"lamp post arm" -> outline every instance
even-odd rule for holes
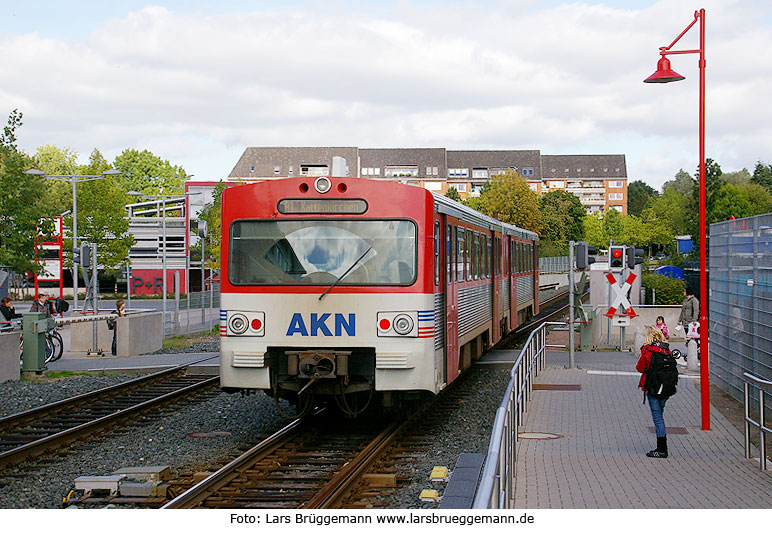
[[[671,44],[665,47],[660,47],[660,52],[663,56],[667,54],[680,53],[689,53],[700,52],[698,51],[672,52],[669,52],[670,48],[671,48],[689,31],[704,14],[704,9],[699,11],[695,11],[695,17],[693,21],[675,38]]]

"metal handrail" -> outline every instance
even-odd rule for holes
[[[772,429],[765,426],[765,398],[767,394],[772,393],[772,381],[765,380],[745,371],[742,376],[746,378],[744,382],[744,406],[745,428],[745,455],[746,459],[751,459],[750,427],[752,425],[759,430],[759,463],[761,471],[767,470],[766,445],[766,433],[772,433]],[[749,387],[751,381],[759,390],[759,422],[753,420],[750,415],[750,406]]]
[[[487,509],[491,508],[508,509],[514,507],[514,486],[515,464],[517,457],[517,428],[521,425],[528,403],[532,396],[534,380],[544,366],[546,347],[546,326],[566,325],[566,322],[545,322],[532,331],[514,364],[510,373],[511,379],[507,386],[502,402],[497,410],[484,468],[472,507],[476,509]]]

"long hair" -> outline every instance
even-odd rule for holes
[[[645,326],[645,339],[644,343],[648,345],[652,344],[656,341],[665,342],[665,339],[662,333],[657,327],[653,326]]]

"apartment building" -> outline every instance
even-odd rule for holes
[[[627,213],[627,175],[624,155],[544,155],[538,150],[448,150],[444,148],[368,148],[346,147],[248,147],[227,178],[234,181],[257,181],[299,176],[344,175],[373,179],[394,180],[428,189],[443,194],[451,187],[455,188],[463,198],[479,195],[485,183],[497,175],[510,169],[522,174],[533,191],[540,194],[555,190],[564,190],[576,195],[589,212],[614,209]],[[342,159],[346,160],[345,171],[340,167],[333,173],[334,165]]]
[[[627,180],[625,155],[542,155],[542,192],[560,190],[573,193],[578,197],[589,213],[614,209],[627,214]]]

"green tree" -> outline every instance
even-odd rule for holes
[[[114,167],[124,173],[120,179],[123,189],[127,191],[135,191],[145,194],[183,194],[186,171],[180,166],[172,165],[168,160],[164,160],[147,150],[139,151],[135,149],[127,149],[114,159]]]
[[[673,235],[684,235],[689,233],[689,221],[690,197],[686,197],[680,193],[673,187],[667,187],[661,195],[651,201],[650,205],[644,212],[642,216],[645,220],[650,220],[654,219],[659,221],[669,228]]]
[[[44,177],[25,175],[25,171],[32,167],[32,158],[18,150],[16,130],[22,126],[23,114],[15,109],[9,115],[8,122],[0,136],[0,205],[0,264],[9,266],[13,271],[40,270],[34,261],[35,253],[35,243],[40,219],[52,214],[42,201],[45,189]]]
[[[736,186],[746,185],[751,183],[752,176],[746,167],[739,171],[724,173],[722,176],[723,180],[726,182]]]
[[[539,198],[539,208],[541,212],[543,229],[541,235],[544,242],[539,247],[546,247],[548,242],[554,243],[557,248],[562,249],[567,253],[567,245],[570,240],[579,241],[584,239],[584,226],[583,222],[587,212],[578,198],[573,194],[565,191],[557,190],[546,193]]]
[[[483,204],[482,208],[484,213],[506,222],[531,231],[540,232],[542,228],[541,214],[538,208],[538,197],[530,188],[526,180],[516,171],[508,170],[494,178],[482,190],[480,197]]]
[[[624,222],[622,213],[621,213],[615,209],[609,209],[603,213],[603,225],[606,236],[610,239],[614,239],[615,242],[622,244],[624,235]]]
[[[463,201],[456,187],[450,186],[445,194],[445,196],[460,203]]]
[[[125,207],[131,200],[124,190],[117,176],[109,176],[104,178],[83,182],[77,185],[78,214],[78,239],[80,243],[92,242],[97,244],[97,249],[100,267],[116,268],[125,263],[130,249],[134,242],[133,236],[128,232],[129,224]],[[99,175],[111,168],[100,152],[95,148],[91,154],[88,163],[78,169],[78,174]],[[71,239],[66,239],[65,249],[71,249],[72,245]],[[72,214],[64,220],[72,227]]]
[[[628,214],[640,216],[651,200],[659,196],[656,190],[644,182],[639,180],[636,180],[628,185]]]
[[[759,185],[772,192],[772,165],[765,164],[760,161],[757,163],[750,182]]]
[[[71,175],[80,173],[77,161],[78,155],[75,151],[69,148],[60,148],[53,145],[45,145],[38,148],[33,157],[33,166],[49,175]],[[64,181],[47,179],[45,183],[46,189],[43,200],[57,215],[71,208],[72,197],[71,184]]]
[[[696,186],[696,182],[687,172],[681,169],[676,174],[674,180],[667,181],[663,186],[663,192],[669,188],[673,188],[678,193],[685,196],[691,196]]]
[[[583,221],[584,231],[584,238],[590,245],[606,249],[609,245],[609,238],[604,227],[602,214],[599,212],[593,212],[585,217]]]

